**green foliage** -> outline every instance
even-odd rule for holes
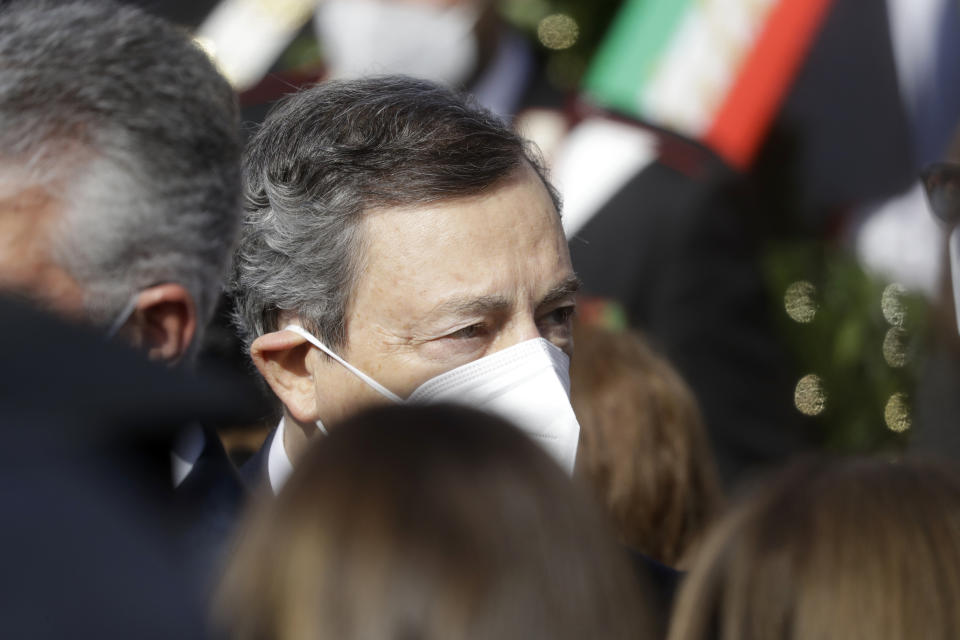
[[[765,257],[764,268],[772,299],[779,303],[775,312],[781,334],[791,349],[801,374],[816,374],[821,378],[826,397],[824,409],[813,419],[819,428],[820,444],[826,449],[843,453],[889,451],[900,451],[906,446],[910,432],[896,433],[888,424],[902,427],[904,422],[897,423],[897,411],[886,412],[892,395],[906,393],[907,405],[916,383],[924,347],[928,342],[929,307],[922,296],[908,292],[896,293],[896,288],[865,273],[853,256],[846,252],[819,244],[791,244],[772,248]],[[792,284],[805,281],[813,285],[811,299],[816,310],[811,321],[803,322],[792,319],[786,308],[793,306],[795,316],[803,317],[804,302],[786,295]],[[792,292],[811,289],[804,286],[795,287]]]

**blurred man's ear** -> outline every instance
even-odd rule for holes
[[[130,319],[122,330],[123,336],[136,347],[144,351],[151,360],[173,364],[179,361],[187,351],[196,333],[197,317],[195,305],[191,295],[182,285],[174,283],[165,283],[142,290],[139,294],[136,305]]]
[[[311,351],[311,345],[301,336],[291,331],[282,330],[260,336],[251,344],[250,351],[252,359],[261,374],[294,419],[306,423],[318,420],[318,409],[312,369],[308,357]]]

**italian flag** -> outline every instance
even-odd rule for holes
[[[736,169],[748,168],[829,7],[831,0],[626,0],[585,76],[585,93],[600,105],[678,132],[705,143]]]

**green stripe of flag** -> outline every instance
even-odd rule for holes
[[[640,115],[639,95],[655,68],[658,60],[675,34],[681,22],[694,0],[627,0],[619,12],[599,48],[588,70],[584,84],[585,91],[599,103],[627,114]]]

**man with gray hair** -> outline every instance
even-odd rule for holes
[[[446,88],[399,75],[326,83],[292,96],[275,108],[249,144],[244,168],[246,217],[233,273],[237,319],[256,366],[284,407],[279,426],[244,471],[251,480],[278,490],[308,441],[361,407],[378,402],[460,401],[507,416],[548,449],[565,469],[572,470],[579,429],[568,400],[572,318],[578,284],[561,227],[558,199],[529,145],[491,113]]]
[[[0,8],[0,289],[22,295],[63,316],[96,326],[106,335],[117,334],[155,360],[171,364],[190,361],[218,297],[239,225],[239,122],[234,93],[201,50],[175,26],[133,8],[106,2],[14,2]],[[189,428],[174,452],[174,482],[217,511],[225,494],[240,496],[226,475],[210,484],[214,469],[231,470],[217,438]]]

